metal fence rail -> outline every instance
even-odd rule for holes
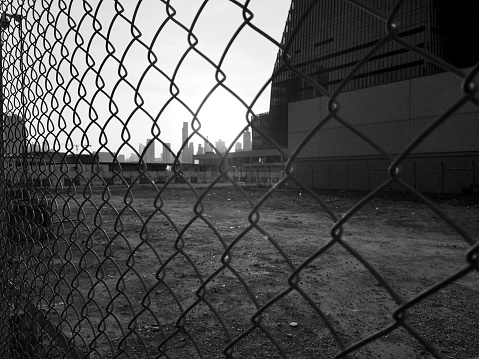
[[[219,61],[202,52],[193,24],[202,17],[204,8],[216,2],[202,1],[193,20],[182,20],[174,1],[158,1],[163,21],[147,25],[141,17],[147,2],[139,1],[134,7],[119,1],[4,1],[0,4],[1,17],[1,138],[0,337],[2,358],[246,358],[369,357],[368,348],[381,339],[400,332],[421,347],[425,357],[448,358],[424,332],[417,329],[413,311],[439,292],[479,270],[479,240],[438,205],[401,178],[401,166],[418,145],[459,109],[468,104],[479,106],[476,82],[479,64],[467,73],[404,40],[395,24],[396,10],[407,3],[399,0],[391,13],[385,14],[358,1],[348,1],[383,21],[385,29],[384,37],[354,68],[333,93],[286,62],[285,66],[329,99],[328,113],[290,155],[273,142],[285,163],[284,172],[269,172],[260,179],[258,171],[230,172],[226,153],[217,155],[222,159],[211,180],[194,180],[206,184],[199,190],[183,172],[181,156],[188,143],[173,155],[173,175],[158,183],[146,176],[146,152],[140,153],[130,143],[132,127],[147,119],[149,135],[158,146],[166,146],[169,141],[162,136],[163,114],[173,102],[189,113],[194,137],[205,141],[198,108],[185,102],[175,76],[192,54],[215,72],[215,85],[199,104],[200,109],[218,88],[231,94],[245,108],[245,129],[256,130],[253,107],[228,87],[222,63],[230,48],[227,44]],[[394,41],[463,80],[463,97],[433,122],[398,156],[393,156],[342,117],[339,96],[350,80],[387,41]],[[347,225],[361,218],[362,213],[385,188],[400,187],[458,236],[457,242],[467,246],[461,267],[432,283],[426,283],[414,293],[403,294],[394,287],[394,279],[383,273],[344,235]],[[309,141],[333,118],[375,148],[388,164],[386,180],[347,208],[337,209],[296,175],[295,160]],[[334,251],[342,251],[370,275],[370,282],[378,283],[391,303],[387,321],[364,333],[346,333],[325,307],[328,298],[317,293],[322,284],[308,288],[303,282]],[[291,204],[297,196],[306,196],[320,211],[321,234],[309,234],[306,224],[299,236],[318,235],[324,240],[309,249],[307,256],[297,257],[296,249],[275,235],[262,216],[286,184],[299,191],[287,194]],[[172,75],[162,67],[160,51],[154,49],[155,40],[141,33],[146,26],[154,26],[153,37],[158,39],[167,27],[175,27],[188,41]],[[293,353],[288,330],[297,326],[284,310],[282,318],[270,317],[273,309],[293,299],[310,308],[302,316],[314,318],[311,331],[315,339],[300,339]],[[281,45],[255,24],[248,2],[228,1],[243,19],[230,41],[232,45],[245,30],[283,50],[285,59],[293,52],[288,43]],[[141,81],[150,75],[168,83],[169,92],[164,101],[149,113]],[[225,228],[221,221],[233,211],[226,206],[212,210],[208,202],[225,183],[230,197],[244,206],[235,208],[242,223]],[[139,156],[136,173],[123,171],[119,159],[120,150],[127,148]],[[100,157],[89,148],[94,144],[112,156],[113,169],[107,180],[101,175]],[[260,259],[268,247],[283,275],[274,278]],[[128,59],[134,51],[144,51],[148,62],[139,71]],[[265,183],[264,191],[251,193],[248,183]],[[477,332],[467,340],[471,348],[479,348]],[[122,107],[121,90],[128,94],[129,112]],[[174,182],[181,182],[187,188],[178,196]],[[198,251],[208,251],[211,260],[198,259]],[[230,287],[240,288],[238,297],[227,294]],[[119,25],[127,29],[128,37],[116,34]],[[280,290],[268,292],[269,284],[279,282]],[[442,170],[472,172],[461,167]],[[113,138],[121,138],[120,145],[113,148]],[[82,161],[82,155],[90,155],[91,162]],[[111,16],[104,22],[106,9]],[[248,272],[256,267],[255,276]],[[202,239],[198,233],[209,233]]]

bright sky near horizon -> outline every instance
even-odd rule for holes
[[[114,153],[125,141],[138,151],[139,145],[161,130],[160,139],[171,144],[174,152],[180,149],[183,122],[191,123],[194,117],[190,112],[197,112],[201,127],[200,132],[212,142],[222,138],[229,146],[242,131],[246,124],[247,109],[237,98],[221,87],[207,97],[217,83],[215,67],[210,63],[219,64],[230,40],[244,21],[241,7],[228,0],[171,0],[170,4],[176,11],[174,18],[187,29],[191,28],[195,17],[202,5],[206,3],[193,28],[193,32],[198,41],[196,47],[209,61],[195,51],[186,52],[189,47],[188,32],[172,21],[166,21],[169,13],[164,2],[150,0],[139,2],[126,2],[120,17],[113,1],[103,2],[97,15],[102,25],[101,33],[108,36],[115,49],[115,54],[122,62],[128,74],[125,81],[118,81],[123,70],[119,70],[119,62],[110,57],[106,62],[105,38],[94,34],[92,20],[80,22],[84,12],[79,2],[72,4],[79,9],[72,9],[71,14],[78,14],[77,23],[89,53],[104,82],[103,92],[112,96],[119,114],[117,118],[111,115],[111,106],[107,95],[98,90],[98,79],[95,72],[88,70],[84,55],[75,54],[73,62],[79,72],[96,114],[92,112],[89,104],[80,102],[76,110],[82,125],[74,128],[70,135],[75,145],[82,144],[82,132],[86,131],[89,143],[94,151],[98,148],[99,138]],[[278,51],[277,46],[250,27],[245,25],[227,52],[221,65],[221,70],[226,76],[225,84],[249,106],[271,76]],[[281,40],[291,0],[251,0],[247,7],[254,15],[252,23],[277,41]],[[258,114],[269,110],[270,87],[267,87],[253,107],[254,113]],[[140,41],[133,41],[129,20],[134,19],[135,25],[142,34]],[[177,100],[171,100],[170,82],[165,76],[172,77],[179,92]],[[68,35],[64,43],[71,52],[77,45],[73,35]],[[132,152],[131,147],[120,147],[120,152],[128,158]],[[201,138],[195,137],[190,140],[195,144],[195,153],[199,143],[204,143]],[[160,157],[162,149],[157,143],[155,156]],[[70,70],[63,64],[60,70],[62,74]],[[150,66],[155,57],[156,68]],[[156,118],[158,127],[152,126]],[[124,127],[128,129],[129,135],[124,131]]]

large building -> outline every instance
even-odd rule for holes
[[[182,133],[182,146],[184,146],[181,153],[181,160],[183,164],[193,164],[194,149],[194,145],[192,142],[188,143],[189,138],[188,137],[188,133],[189,123],[187,122],[183,122]]]
[[[161,160],[162,163],[173,163],[173,156],[171,152],[171,143],[164,143],[163,146],[163,150]]]
[[[464,42],[476,33],[474,25],[479,17],[479,1],[455,2],[444,0],[365,0],[361,1],[371,12],[346,0],[293,0],[272,77],[270,112],[255,116],[253,130],[253,153],[276,148],[289,155],[294,154],[294,176],[312,188],[327,189],[371,190],[388,179],[388,167],[391,163],[390,157],[399,156],[424,131],[464,97],[462,77],[449,70],[450,65],[467,73],[479,62],[479,48],[471,44],[464,46]],[[470,102],[461,106],[421,141],[401,163],[401,178],[422,192],[444,192],[477,191],[479,174],[479,107]],[[398,4],[393,20],[395,36],[389,38],[386,19]],[[328,102],[333,95],[339,106],[336,114],[332,118]],[[398,184],[391,184],[390,190],[403,190]]]
[[[242,138],[243,140],[243,150],[248,151],[249,151],[252,149],[251,144],[251,133],[249,129],[247,129],[243,134]]]
[[[185,163],[189,162],[188,159],[188,122],[183,122],[182,133],[182,146],[185,146],[181,154],[181,159],[183,163]]]
[[[144,161],[147,163],[154,163],[155,161],[155,140],[153,139],[147,139],[146,146],[146,151],[144,155]]]
[[[282,41],[285,50],[278,53],[273,75],[271,95],[270,113],[257,116],[256,125],[276,142],[272,144],[257,132],[253,130],[253,150],[279,147],[288,149],[288,116],[288,104],[295,102],[326,96],[313,86],[312,81],[304,78],[296,73],[304,74],[321,85],[329,93],[334,92],[359,61],[384,38],[386,31],[385,22],[363,9],[347,1],[335,0],[293,0],[285,28]],[[471,45],[463,47],[464,41],[475,33],[474,27],[479,15],[479,1],[474,1],[457,3],[446,0],[406,0],[400,8],[394,21],[397,25],[399,37],[411,44],[460,68],[472,66],[479,60],[479,49]],[[376,51],[342,89],[342,91],[351,91],[440,73],[446,71],[418,53],[408,50],[396,41],[388,41]],[[384,14],[390,14],[398,0],[362,0],[363,3]]]

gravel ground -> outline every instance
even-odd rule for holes
[[[294,191],[280,191],[268,196],[266,190],[246,189],[242,192],[230,187],[206,189],[169,188],[159,196],[144,186],[127,196],[121,187],[111,189],[108,195],[99,191],[67,201],[68,206],[59,206],[59,213],[68,207],[70,222],[63,221],[63,241],[50,239],[43,244],[43,253],[51,253],[42,281],[53,283],[62,272],[67,284],[43,291],[45,297],[66,290],[54,313],[72,328],[67,336],[74,336],[80,347],[90,348],[90,358],[132,357],[203,358],[222,358],[233,350],[234,358],[332,358],[346,348],[384,330],[376,339],[363,344],[347,357],[354,358],[432,358],[431,349],[441,358],[477,359],[479,355],[479,273],[474,270],[416,302],[415,297],[467,266],[466,255],[471,246],[435,212],[420,202],[398,195],[375,198],[360,208],[344,225],[342,243],[331,243],[331,231],[334,221],[312,196]],[[436,205],[477,242],[479,232],[479,207],[473,203],[455,200],[435,200]],[[361,194],[327,192],[318,194],[330,211],[340,217],[349,211],[361,198]],[[398,307],[413,301],[399,324],[392,317]],[[365,264],[379,273],[380,278],[374,276]],[[260,202],[258,213],[251,210]]]

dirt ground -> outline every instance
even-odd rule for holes
[[[245,188],[244,193],[232,187],[206,189],[169,188],[159,195],[146,186],[134,189],[132,195],[125,195],[125,188],[118,186],[105,193],[100,190],[71,198],[57,209],[57,219],[66,216],[74,220],[63,222],[64,240],[50,240],[44,247],[56,248],[48,263],[49,273],[44,280],[52,282],[64,276],[51,291],[59,317],[67,318],[66,336],[74,337],[80,348],[90,351],[90,358],[158,358],[225,358],[224,350],[238,358],[332,358],[342,350],[332,334],[332,328],[345,348],[395,323],[393,313],[400,305],[414,298],[423,291],[466,266],[466,255],[470,245],[437,214],[419,201],[399,195],[377,197],[359,209],[343,228],[343,240],[380,274],[386,283],[382,283],[354,256],[338,243],[325,247],[331,240],[331,231],[334,221],[311,195],[284,190],[265,197],[268,191]],[[477,270],[458,279],[408,308],[404,323],[432,345],[443,358],[479,359],[479,274]],[[352,353],[347,358],[433,358],[427,349],[404,326],[398,326]],[[439,199],[434,202],[477,242],[479,232],[479,207],[472,202]],[[338,217],[346,213],[365,194],[332,192],[318,193],[324,202]],[[251,208],[261,202],[256,213]]]

